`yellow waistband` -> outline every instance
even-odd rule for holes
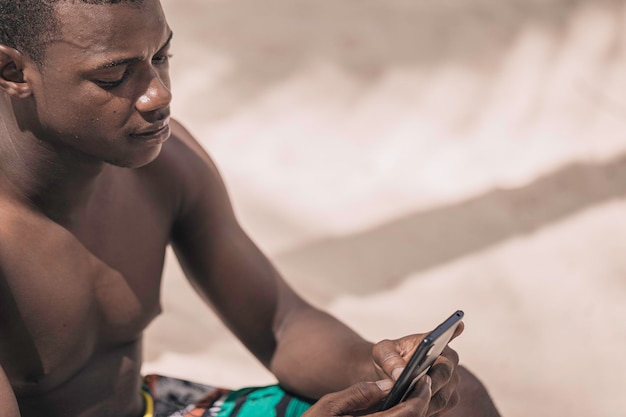
[[[141,392],[144,398],[145,402],[145,410],[144,417],[153,417],[154,407],[154,403],[153,399],[151,395],[145,391],[142,390]]]

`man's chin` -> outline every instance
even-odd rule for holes
[[[149,153],[143,153],[140,155],[135,155],[131,158],[115,158],[105,159],[104,162],[117,167],[135,169],[144,167],[150,164],[156,160],[160,154],[162,149],[162,145],[158,145]]]

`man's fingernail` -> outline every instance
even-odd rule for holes
[[[392,378],[395,380],[397,380],[403,372],[404,368],[397,368],[392,371]]]
[[[430,376],[429,375],[425,375],[425,382],[429,388],[432,388],[432,380]]]
[[[380,390],[384,392],[385,391],[387,391],[391,389],[393,385],[393,383],[391,380],[387,379],[383,379],[383,380],[376,381],[376,383]]]

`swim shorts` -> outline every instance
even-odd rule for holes
[[[158,375],[149,375],[144,378],[142,393],[145,401],[145,412],[144,417],[299,417],[311,406],[312,402],[288,393],[277,385],[246,388],[235,391]]]

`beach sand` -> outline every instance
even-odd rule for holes
[[[221,170],[242,225],[293,286],[317,306],[329,310],[372,341],[428,330],[457,309],[466,311],[466,332],[453,343],[463,362],[483,380],[504,416],[618,417],[626,415],[623,377],[626,373],[626,256],[626,10],[622,1],[509,0],[423,1],[410,0],[350,1],[163,0],[174,35],[172,52],[173,114],[199,138]],[[169,253],[164,278],[163,312],[146,334],[144,373],[156,372],[229,387],[269,384],[274,380],[195,295]]]

